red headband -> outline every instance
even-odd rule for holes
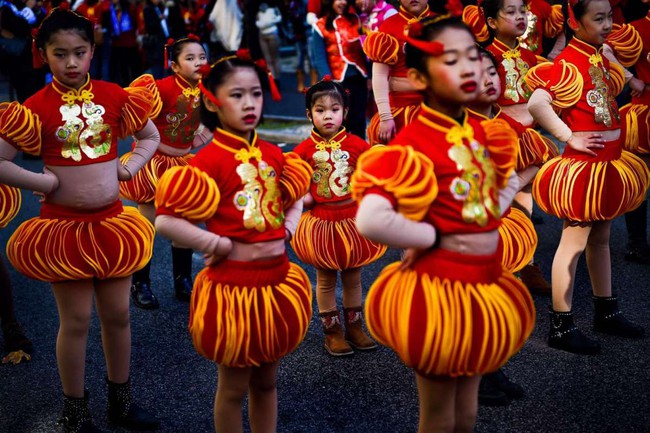
[[[169,63],[168,52],[173,46],[175,44],[186,41],[191,41],[195,42],[200,43],[200,38],[190,32],[186,37],[175,40],[173,38],[169,38],[166,42],[164,46],[164,70],[167,70],[169,67]]]
[[[432,56],[437,57],[444,53],[444,45],[436,41],[426,41],[414,38],[421,36],[425,26],[419,21],[417,21],[405,28],[404,35],[406,42],[423,52]]]
[[[579,0],[568,0],[568,4],[567,11],[568,9],[567,25],[574,31],[578,29],[579,27],[578,22],[576,18],[574,13],[573,8],[578,4]]]

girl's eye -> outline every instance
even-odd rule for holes
[[[263,92],[258,90],[257,90],[253,92],[253,96],[257,98],[257,97],[261,97],[263,94]]]
[[[230,95],[232,96],[230,97],[236,98],[238,99],[242,97],[241,93],[234,93]]]

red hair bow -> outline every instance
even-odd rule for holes
[[[237,50],[235,54],[237,58],[241,60],[250,61],[252,61],[252,56],[251,58],[250,50],[245,48],[241,48]]]
[[[444,45],[436,41],[427,41],[416,39],[414,38],[421,36],[424,28],[421,22],[416,22],[405,28],[404,34],[406,42],[427,54],[436,57],[441,56],[444,52]]]

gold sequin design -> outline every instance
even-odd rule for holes
[[[487,225],[489,217],[488,213],[495,217],[501,215],[497,198],[496,174],[487,149],[473,138],[473,130],[469,127],[454,126],[447,132],[446,140],[452,144],[448,151],[449,158],[457,164],[457,168],[461,171],[460,175],[451,182],[450,189],[454,197],[458,200],[463,200],[462,216],[464,221],[468,223],[475,223],[482,227]],[[465,140],[469,141],[469,145],[465,144]]]
[[[504,97],[515,102],[519,102],[522,96],[526,100],[530,97],[531,92],[524,80],[524,78],[530,67],[521,57],[521,52],[517,49],[503,52],[503,59],[502,64],[505,70],[505,80]]]
[[[617,110],[611,110],[611,107],[615,107],[615,100],[606,82],[610,80],[609,72],[604,67],[603,60],[599,52],[590,56],[589,61],[591,65],[588,71],[592,82],[595,88],[587,92],[586,96],[587,104],[594,109],[594,119],[596,123],[601,123],[609,127],[613,124],[613,119],[620,120],[619,114]]]
[[[326,198],[331,198],[333,192],[336,197],[341,197],[347,195],[350,189],[349,178],[352,173],[352,169],[349,164],[350,153],[341,149],[341,143],[338,141],[333,141],[327,142],[323,141],[315,144],[317,150],[312,157],[315,162],[314,172],[312,176],[312,182],[317,183],[317,192],[318,196]],[[327,149],[331,149],[330,153]]]
[[[531,11],[528,5],[527,15],[528,23],[525,33],[521,36],[520,41],[521,46],[530,50],[536,52],[539,47],[539,42],[541,39],[539,33],[537,29],[537,23],[538,17]]]

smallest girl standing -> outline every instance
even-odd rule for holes
[[[386,247],[368,240],[360,235],[355,227],[356,203],[351,199],[350,180],[360,154],[371,147],[367,142],[347,132],[341,125],[348,114],[348,95],[340,84],[326,78],[309,88],[306,97],[306,114],[314,126],[311,136],[293,150],[314,169],[310,190],[305,199],[306,206],[316,203],[314,208],[302,215],[291,243],[300,260],[317,268],[317,303],[325,334],[325,348],[332,356],[342,356],[354,354],[351,346],[359,350],[372,350],[378,346],[362,331],[361,309],[362,300],[361,279],[361,267],[374,261],[384,254]],[[342,278],[345,334],[340,321],[340,313],[337,307],[335,293],[338,271]]]

